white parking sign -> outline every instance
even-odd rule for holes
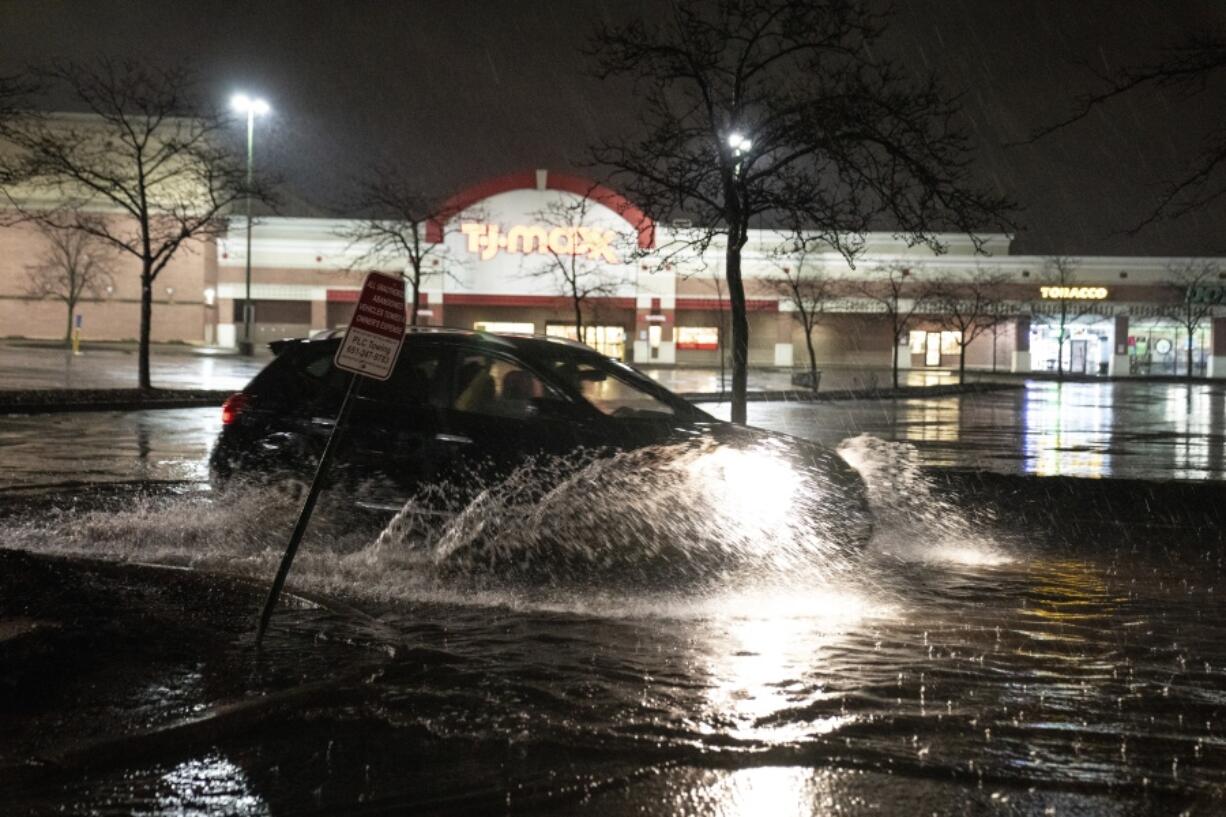
[[[334,359],[334,364],[337,368],[375,379],[388,380],[395,365],[403,340],[405,328],[405,288],[403,279],[372,271],[366,278],[352,319]]]

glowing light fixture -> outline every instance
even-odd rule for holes
[[[251,189],[253,185],[254,145],[254,121],[256,116],[270,113],[270,105],[262,98],[252,98],[241,92],[232,96],[231,105],[236,111],[247,114],[247,163],[246,182],[248,190],[246,206],[246,278],[245,298],[243,304],[243,335],[239,345],[240,353],[246,356],[252,355],[254,350],[252,335],[253,308],[251,289],[251,273],[252,255],[251,250],[252,226],[252,206]]]
[[[237,111],[243,113],[257,115],[263,115],[270,112],[270,105],[263,98],[252,98],[242,93],[237,93],[231,99],[231,105]]]
[[[748,152],[752,147],[752,141],[736,131],[728,135],[728,144],[737,154]]]

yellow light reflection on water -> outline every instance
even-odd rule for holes
[[[721,609],[744,612],[718,617],[712,621],[708,670],[710,682],[707,692],[710,718],[721,723],[720,730],[740,738],[782,743],[836,731],[854,720],[854,716],[840,712],[800,719],[788,717],[770,723],[770,716],[788,709],[809,705],[831,697],[814,678],[829,671],[830,650],[835,649],[849,631],[861,625],[866,618],[888,616],[891,610],[855,593],[835,590],[808,589],[782,593],[743,594],[719,599]]]

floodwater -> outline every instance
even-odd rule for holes
[[[1144,382],[1062,383],[1029,380],[1023,388],[955,396],[900,400],[864,400],[809,403],[756,402],[748,404],[749,424],[832,445],[861,433],[914,445],[924,466],[1047,476],[1116,477],[1156,480],[1226,480],[1226,385],[1205,383],[1183,384]],[[219,408],[99,413],[0,416],[0,490],[78,481],[205,480],[207,453],[220,428]],[[704,403],[702,408],[726,420],[727,403]]]
[[[0,342],[0,381],[6,389],[66,389],[136,388],[138,363],[135,349],[121,349],[83,344],[81,355],[75,355],[63,349]],[[153,385],[160,388],[205,389],[209,390],[240,389],[272,358],[263,350],[257,358],[244,358],[227,354],[213,355],[187,347],[155,347],[151,350],[150,371]]]
[[[1027,457],[992,459],[991,450],[1025,452],[1017,437],[1053,440],[1052,431],[980,431],[997,475],[933,471],[918,467],[959,448],[855,437],[842,450],[867,480],[876,524],[867,543],[839,540],[797,518],[822,485],[761,460],[729,462],[712,452],[672,452],[666,480],[631,457],[543,501],[512,486],[430,532],[354,516],[341,496],[325,502],[289,577],[295,596],[278,610],[264,650],[251,647],[255,618],[294,517],[294,504],[280,493],[250,491],[219,498],[192,486],[193,451],[208,436],[198,411],[154,412],[168,425],[148,437],[145,471],[97,466],[92,486],[51,487],[33,464],[34,438],[69,442],[71,426],[34,424],[6,439],[0,457],[18,466],[1,505],[0,599],[0,800],[12,814],[556,813],[561,814],[1220,814],[1226,806],[1226,617],[1220,486],[1191,479],[1167,483],[1034,477]],[[906,435],[916,429],[902,411],[828,405],[806,407]],[[630,531],[643,543],[594,584],[576,579],[575,559],[602,560]],[[1079,421],[1080,446],[1145,441],[1144,430]],[[1112,417],[1159,422],[1163,403],[1148,393],[1111,407]],[[490,542],[502,559],[536,566],[507,582],[487,567]],[[1070,417],[1043,384],[1023,405]],[[1180,458],[1142,447],[1155,472],[1169,476]],[[114,445],[130,447],[141,421],[115,422]],[[796,423],[795,406],[764,406]],[[194,431],[176,437],[176,417]]]

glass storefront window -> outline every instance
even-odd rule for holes
[[[625,358],[625,343],[626,333],[623,326],[585,326],[585,344],[607,356],[621,360]],[[546,336],[565,338],[571,340],[578,340],[578,334],[575,325],[549,323],[546,327]]]
[[[941,336],[941,343],[940,347],[942,355],[958,355],[960,350],[961,336],[961,331],[942,331]]]
[[[1155,322],[1133,327],[1128,338],[1128,354],[1132,373],[1143,375],[1185,375],[1188,369],[1188,335],[1185,325],[1171,322]],[[1210,328],[1206,325],[1197,327],[1192,338],[1192,375],[1204,375],[1210,351]]]
[[[496,333],[527,334],[535,334],[535,324],[528,322],[510,322],[488,321],[478,321],[473,324],[474,331]]]
[[[680,326],[675,329],[677,334],[676,343],[676,350],[697,350],[714,351],[719,349],[719,328],[714,326],[704,327]]]
[[[1099,321],[1092,323],[1068,323],[1065,327],[1065,336],[1062,350],[1059,340],[1059,323],[1041,324],[1031,329],[1031,369],[1037,371],[1063,371],[1070,374],[1098,374],[1105,371],[1111,346],[1110,338],[1114,328],[1109,321]]]
[[[939,351],[940,355],[959,355],[959,345],[961,338],[961,331],[940,331]],[[910,352],[914,354],[928,354],[928,335],[933,333],[923,330],[911,330],[908,336]]]

